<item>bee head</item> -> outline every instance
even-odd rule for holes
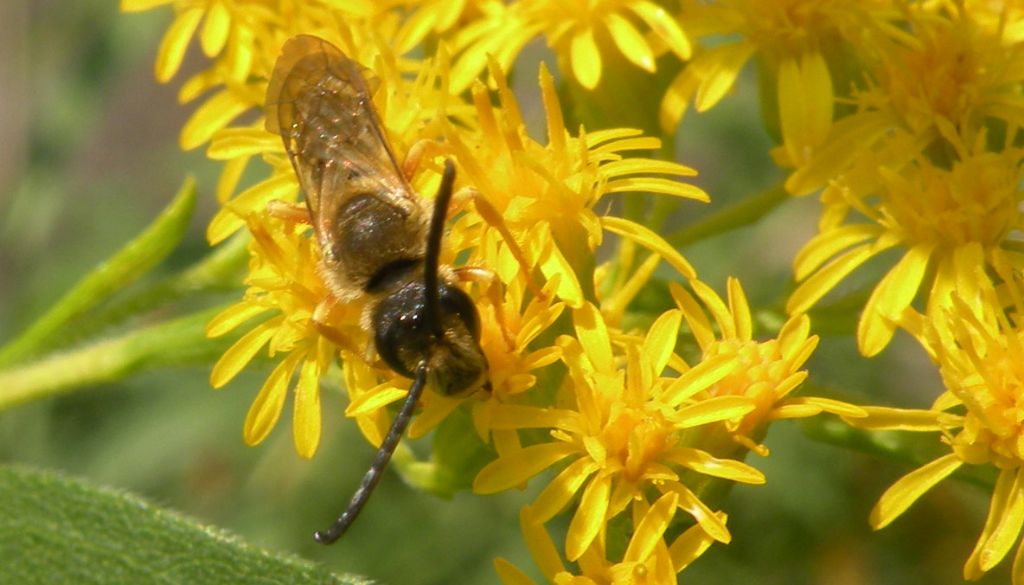
[[[427,364],[429,381],[435,389],[445,395],[457,395],[480,387],[486,379],[487,363],[479,343],[480,329],[479,317],[475,305],[464,291],[444,281],[439,282],[436,308],[429,308],[425,284],[418,279],[409,282],[379,302],[372,313],[376,350],[385,363],[399,374],[411,378],[421,363]],[[436,312],[440,325],[439,331],[432,323],[432,312]]]

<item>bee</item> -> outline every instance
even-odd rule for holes
[[[415,405],[428,384],[444,395],[462,395],[486,385],[488,364],[480,345],[480,318],[470,295],[458,287],[455,270],[439,265],[441,246],[455,175],[453,163],[446,160],[439,190],[433,204],[413,191],[399,166],[371,100],[379,80],[335,46],[316,36],[298,35],[285,42],[269,82],[266,103],[266,128],[281,137],[305,197],[308,216],[321,251],[320,272],[333,299],[342,302],[362,297],[369,299],[361,324],[372,334],[375,352],[394,372],[413,380],[407,396],[347,508],[329,529],[313,534],[318,543],[331,544],[348,530],[371,494],[410,421]]]

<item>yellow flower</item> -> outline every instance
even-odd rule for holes
[[[548,144],[541,144],[526,134],[518,103],[497,64],[492,66],[492,75],[496,81],[500,107],[493,107],[487,89],[478,82],[472,92],[479,133],[466,133],[453,124],[447,126],[445,147],[460,163],[463,178],[483,195],[513,234],[531,266],[536,265],[548,280],[558,277],[557,295],[570,306],[579,307],[585,297],[593,299],[592,285],[593,255],[606,230],[635,241],[658,254],[686,277],[695,274],[688,262],[656,233],[636,223],[616,217],[599,217],[594,207],[608,194],[646,192],[704,201],[709,199],[699,187],[657,175],[689,177],[697,172],[681,164],[623,155],[628,151],[658,149],[661,141],[631,129],[611,129],[572,136],[565,127],[553,78],[542,64],[540,74],[541,92],[546,114]],[[500,257],[486,260],[507,283],[520,273],[520,265],[499,245]]]
[[[862,50],[861,55],[868,63],[866,88],[855,91],[849,99],[857,111],[836,124],[820,149],[787,179],[787,190],[798,195],[810,193],[838,177],[846,178],[857,196],[869,192],[879,179],[869,172],[881,164],[897,171],[923,154],[940,166],[947,166],[950,151],[962,150],[961,144],[972,146],[982,141],[982,134],[995,125],[1017,126],[1024,99],[1018,90],[1024,79],[1024,43],[1002,41],[1004,29],[980,24],[988,18],[1006,17],[1004,10],[950,8],[933,12],[914,11],[906,26],[913,28],[913,36],[894,37],[876,45],[876,54]],[[1007,27],[1006,19],[998,20]]]
[[[1012,271],[1002,271],[1009,279],[996,288],[976,263],[972,275],[962,275],[951,302],[923,323],[921,339],[938,364],[947,390],[928,411],[869,408],[870,417],[851,423],[865,428],[941,432],[943,442],[950,446],[951,452],[909,473],[895,483],[884,493],[871,513],[870,521],[875,530],[887,526],[927,491],[965,464],[994,466],[999,474],[993,492],[987,519],[976,546],[965,564],[964,578],[974,580],[999,564],[1018,540],[1024,520],[1024,430],[1021,425],[1024,415],[1024,337],[1020,327],[1020,318],[1024,313],[1024,295]],[[1024,584],[1024,544],[1018,544],[1012,570],[1014,585]],[[1004,305],[1009,305],[1009,313],[1004,312]]]
[[[562,469],[531,505],[533,522],[544,523],[563,510],[578,493],[581,499],[567,534],[566,555],[571,562],[581,558],[603,531],[607,521],[631,507],[636,518],[649,506],[652,492],[677,495],[669,515],[680,509],[691,515],[709,536],[724,543],[730,540],[729,532],[719,517],[703,503],[685,483],[680,471],[686,469],[710,476],[749,483],[764,483],[763,474],[739,461],[719,459],[691,444],[687,430],[719,421],[739,418],[756,408],[754,401],[743,396],[694,397],[714,385],[722,373],[696,368],[679,377],[662,375],[672,356],[682,317],[677,309],[660,316],[641,343],[625,345],[625,369],[617,367],[611,339],[598,309],[587,303],[573,312],[576,338],[561,337],[562,357],[569,370],[565,391],[571,394],[572,407],[548,408],[509,404],[493,407],[492,427],[503,429],[551,428],[550,440],[506,453],[482,469],[473,485],[477,493],[493,493],[517,486],[549,467],[564,462]]]
[[[602,73],[601,45],[611,40],[622,55],[635,65],[648,72],[654,72],[657,53],[667,48],[682,60],[688,59],[691,51],[690,41],[678,23],[660,6],[648,0],[582,0],[571,2],[547,0],[523,0],[514,3],[482,2],[482,17],[468,24],[451,39],[460,56],[453,70],[453,88],[463,90],[486,66],[488,55],[492,55],[504,70],[508,69],[522,48],[537,35],[542,34],[564,63],[563,69],[568,72],[585,88],[594,89],[600,81]]]
[[[670,291],[685,318],[701,350],[701,362],[690,371],[709,374],[713,382],[700,396],[717,397],[736,396],[751,399],[754,408],[742,417],[725,422],[724,429],[710,429],[700,440],[702,445],[719,445],[715,453],[732,453],[731,443],[736,443],[763,455],[767,454],[767,449],[759,443],[771,421],[782,419],[810,417],[825,412],[854,418],[863,416],[863,411],[858,407],[827,398],[788,396],[807,378],[807,372],[801,369],[817,346],[818,336],[810,336],[810,321],[804,314],[791,317],[783,326],[777,338],[764,341],[754,340],[750,309],[738,279],[729,278],[727,301],[723,301],[709,286],[697,280],[690,281],[696,298],[679,285],[671,283]],[[713,324],[701,307],[706,308],[713,320]],[[684,373],[682,379],[694,374]]]
[[[265,214],[250,216],[248,226],[253,236],[250,246],[251,261],[245,298],[217,315],[207,326],[207,336],[214,337],[223,335],[258,317],[265,319],[250,329],[215,364],[210,377],[211,386],[219,388],[230,382],[265,346],[270,357],[280,360],[263,385],[246,418],[243,435],[246,444],[255,445],[262,441],[276,425],[282,411],[294,373],[300,371],[295,391],[293,436],[297,453],[309,459],[316,453],[321,433],[319,379],[333,361],[337,350],[333,343],[320,334],[312,320],[313,311],[327,293],[316,269],[319,252],[305,233],[307,228],[288,224]],[[359,325],[361,306],[357,304],[339,308],[333,320],[343,341],[355,347],[365,344],[366,334]]]
[[[678,502],[678,494],[670,492],[663,495],[637,519],[636,527],[621,560],[616,562],[608,561],[603,538],[599,538],[579,560],[579,572],[576,576],[564,566],[555,546],[543,524],[535,520],[529,507],[524,508],[520,515],[520,524],[531,554],[549,582],[558,585],[676,585],[677,575],[705,551],[714,541],[698,526],[692,526],[674,539],[670,545],[665,545],[664,536]],[[495,561],[496,569],[504,585],[528,585],[534,582],[507,561],[500,558]],[[717,512],[718,520],[724,524],[727,518],[723,512]]]
[[[824,141],[833,120],[835,86],[829,61],[842,53],[844,43],[862,50],[877,37],[890,34],[891,22],[900,14],[888,0],[788,0],[766,2],[755,0],[737,0],[711,3],[687,0],[680,9],[682,24],[694,36],[716,40],[707,48],[696,51],[688,66],[679,74],[665,94],[660,113],[662,127],[668,132],[677,126],[692,99],[698,112],[709,110],[730,91],[744,65],[756,55],[767,68],[768,74],[777,87],[776,95],[768,97],[778,103],[777,113],[783,148],[778,158],[789,166],[803,164]]]
[[[992,266],[1000,263],[1021,266],[1020,256],[1005,249],[1012,233],[1023,226],[1019,205],[1024,196],[1020,188],[1022,151],[1012,147],[1000,152],[986,152],[982,143],[976,153],[959,150],[950,170],[919,159],[899,171],[883,166],[864,172],[878,174],[880,186],[868,199],[849,194],[849,189],[860,189],[863,182],[835,183],[825,194],[826,207],[821,232],[802,249],[794,261],[796,278],[803,281],[790,297],[787,309],[796,313],[806,311],[852,271],[880,253],[899,247],[904,253],[873,290],[858,324],[857,339],[861,353],[871,357],[884,349],[920,292],[927,296],[925,313],[932,314],[946,300],[954,283],[972,273],[978,267],[971,262]],[[874,223],[864,223],[860,217],[847,217],[854,210]]]
[[[509,404],[495,405],[490,412],[491,427],[504,430],[551,429],[549,440],[502,452],[478,474],[473,489],[479,493],[492,493],[518,486],[553,465],[560,470],[529,508],[529,524],[523,526],[532,551],[548,536],[539,525],[547,522],[579,496],[579,503],[570,522],[565,547],[566,559],[579,562],[585,576],[599,583],[612,583],[636,570],[661,583],[668,566],[677,572],[695,557],[682,554],[682,544],[668,546],[660,540],[664,529],[645,536],[633,535],[649,543],[642,563],[639,558],[606,559],[604,541],[609,520],[627,511],[638,524],[655,508],[670,521],[678,509],[692,516],[703,535],[725,543],[731,539],[722,514],[713,512],[691,489],[695,474],[744,483],[764,483],[761,472],[731,457],[742,457],[748,448],[767,455],[767,450],[757,444],[771,420],[812,416],[826,411],[850,417],[865,416],[860,408],[829,399],[788,396],[807,376],[800,368],[813,351],[818,339],[810,336],[807,317],[795,317],[784,326],[779,338],[757,343],[752,337],[750,312],[738,282],[730,278],[728,305],[703,283],[692,280],[696,298],[677,285],[669,285],[679,308],[666,312],[639,338],[608,329],[603,313],[589,303],[573,311],[575,337],[561,337],[562,358],[569,371],[556,408]],[[691,366],[673,352],[684,318],[703,353],[698,364]],[[557,582],[554,562],[538,561],[550,581]],[[712,325],[702,306],[712,315],[719,334]],[[695,547],[695,532],[684,540]]]

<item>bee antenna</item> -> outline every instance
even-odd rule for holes
[[[455,174],[455,168],[451,160],[445,160],[441,183],[436,197],[428,234],[424,265],[425,300],[424,317],[434,333],[439,336],[443,333],[440,315],[440,304],[438,288],[438,277],[441,243],[443,236],[449,203],[452,197]]]
[[[380,479],[395,449],[410,421],[414,409],[426,385],[428,368],[425,363],[421,363],[417,370],[415,379],[401,408],[379,448],[371,465],[349,503],[346,509],[327,531],[316,531],[313,536],[317,542],[327,545],[331,544],[343,536],[354,521],[366,503]]]

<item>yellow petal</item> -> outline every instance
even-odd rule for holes
[[[790,161],[800,166],[810,159],[814,148],[823,143],[832,119],[833,102],[832,85],[827,65],[820,52],[812,51],[804,54],[798,63],[796,58],[784,58],[780,64],[778,86],[779,113],[782,136]]]
[[[557,153],[566,152],[567,143],[566,136],[567,132],[565,126],[556,85],[554,80],[545,63],[542,60],[539,70],[539,82],[546,118],[548,137],[551,149]]]
[[[120,10],[123,12],[139,12],[149,10],[156,7],[172,3],[175,0],[121,0],[120,5]]]
[[[530,507],[523,507],[520,513],[520,530],[528,547],[530,554],[537,566],[548,581],[553,583],[555,575],[565,570],[559,553],[543,525],[532,517],[532,511]]]
[[[654,56],[645,38],[629,21],[615,13],[609,13],[604,21],[613,40],[618,48],[627,59],[645,71],[654,72],[655,68]]]
[[[804,347],[809,339],[810,327],[810,320],[804,313],[789,319],[783,326],[778,335],[781,353],[789,363],[791,368],[799,368],[810,355],[803,356],[806,352]]]
[[[882,496],[870,514],[869,521],[872,527],[877,530],[885,527],[908,508],[923,494],[960,467],[962,463],[955,454],[947,454],[907,474],[891,486]]]
[[[577,451],[574,446],[563,442],[554,442],[529,446],[511,454],[500,457],[483,468],[474,480],[473,491],[480,494],[491,494],[518,486],[545,469]]]
[[[764,484],[766,479],[763,473],[751,466],[736,460],[716,458],[704,451],[697,449],[683,447],[670,450],[666,456],[667,460],[707,475],[750,484]]]
[[[501,581],[502,585],[535,585],[534,581],[511,563],[503,558],[497,557],[494,561],[494,565],[495,571],[498,575]]]
[[[267,378],[247,414],[243,429],[243,438],[246,444],[251,446],[262,442],[278,422],[287,394],[287,389],[296,368],[304,356],[302,352],[293,352],[278,364]]]
[[[988,571],[995,567],[1005,556],[1020,535],[1021,528],[1024,523],[1024,495],[1022,495],[1021,474],[1019,469],[1016,473],[1007,474],[1015,477],[1004,501],[1000,507],[990,509],[989,515],[999,519],[993,530],[988,536],[980,555],[980,570]]]
[[[579,505],[570,524],[566,540],[566,556],[569,561],[575,561],[580,558],[593,541],[604,526],[606,512],[608,507],[612,475],[594,478],[585,488]]]
[[[306,360],[302,368],[295,392],[293,427],[293,439],[296,450],[300,457],[311,459],[319,446],[322,425],[319,383],[322,367],[317,356],[311,354]]]
[[[698,393],[705,390],[720,381],[735,370],[737,361],[736,356],[724,355],[717,355],[704,360],[682,374],[667,387],[661,398],[667,405],[676,406]]]
[[[668,47],[677,56],[684,61],[690,59],[692,48],[689,40],[680,26],[677,18],[675,18],[660,6],[652,2],[643,1],[639,2],[629,2],[628,7],[648,25],[651,29]]]
[[[685,115],[690,103],[700,86],[700,79],[696,74],[693,67],[685,67],[668,87],[662,99],[659,109],[659,124],[665,135],[674,135],[674,130]]]
[[[463,398],[457,398],[445,396],[433,392],[426,400],[421,411],[408,427],[408,437],[415,439],[424,436],[435,428],[464,402]]]
[[[583,302],[583,293],[573,267],[566,259],[548,231],[548,239],[538,263],[542,273],[549,281],[557,276],[557,287],[555,294],[571,307],[579,307]]]
[[[1024,585],[1024,541],[1017,548],[1011,571],[1012,585]]]
[[[589,303],[585,303],[581,308],[573,311],[573,320],[577,338],[584,349],[585,353],[591,364],[597,371],[610,372],[614,370],[614,359],[612,354],[611,341],[603,318],[598,309]]]
[[[669,179],[653,177],[628,177],[608,181],[605,186],[605,193],[627,193],[640,192],[664,194],[705,202],[710,202],[710,197],[703,190],[694,185]]]
[[[652,364],[654,373],[661,373],[667,364],[675,348],[679,332],[682,316],[682,312],[678,310],[669,310],[659,316],[649,329],[643,344],[643,352],[648,361]]]
[[[737,332],[733,318],[729,310],[715,291],[704,282],[694,279],[689,283],[698,297],[712,314],[719,328],[720,335],[724,338],[733,339],[737,338]]]
[[[275,334],[278,326],[283,322],[283,317],[278,316],[258,326],[247,333],[231,346],[221,357],[214,366],[210,375],[210,385],[218,389],[227,383],[250,362],[256,354]]]
[[[576,428],[579,424],[579,413],[572,410],[553,408],[541,408],[527,405],[507,404],[501,404],[491,407],[489,415],[490,428],[494,430],[511,430],[529,428]]]
[[[698,65],[695,61],[689,66],[698,66],[702,71],[702,81],[696,95],[695,105],[698,112],[705,112],[718,103],[733,86],[738,75],[745,64],[755,50],[754,44],[747,42],[741,42],[722,46],[705,53],[703,62]]]
[[[199,7],[194,7],[177,14],[161,41],[155,63],[155,76],[158,82],[165,83],[169,81],[179,69],[190,41],[203,15],[203,9]]]
[[[218,180],[215,192],[217,201],[222,205],[230,199],[238,185],[248,166],[251,157],[243,156],[225,162]]]
[[[874,246],[866,244],[854,248],[837,257],[831,262],[811,276],[797,287],[788,300],[786,309],[789,314],[804,313],[812,306],[834,288],[844,278],[880,251]]]
[[[755,404],[751,398],[743,396],[718,396],[699,401],[695,404],[681,408],[671,416],[678,428],[689,428],[719,421],[740,417],[754,410]]]
[[[601,177],[611,178],[636,174],[662,174],[691,177],[698,174],[695,169],[672,161],[664,161],[652,159],[631,157],[605,163],[599,167],[598,172]]]
[[[602,63],[600,54],[591,29],[585,28],[573,36],[570,49],[571,69],[576,80],[586,89],[593,89],[599,83],[602,71]]]
[[[250,102],[230,90],[226,89],[215,94],[201,105],[192,115],[182,129],[179,139],[179,145],[184,150],[191,150],[201,145],[207,141],[216,133],[240,115],[253,106]]]
[[[819,188],[843,173],[852,162],[854,157],[870,151],[878,140],[895,125],[887,113],[868,112],[848,117],[833,124],[824,146],[816,151],[809,163],[797,169],[785,182],[786,190],[795,195],[805,195]],[[850,149],[851,144],[859,145],[858,149]]]
[[[690,293],[677,283],[670,281],[669,286],[670,293],[678,307],[682,310],[693,335],[702,349],[706,348],[715,342],[715,334],[705,313]]]
[[[877,238],[883,228],[875,224],[856,224],[847,225],[821,232],[812,238],[797,254],[793,262],[794,278],[798,281],[802,280],[828,260],[846,249],[871,239]]]
[[[738,279],[730,276],[727,281],[729,312],[733,316],[734,336],[736,339],[748,341],[752,339],[752,326],[750,310],[745,294]]]
[[[637,525],[623,558],[623,562],[641,562],[649,558],[653,553],[656,546],[661,543],[666,529],[673,518],[678,507],[679,495],[670,491],[660,497],[648,511]]]
[[[282,145],[281,138],[266,131],[262,128],[241,127],[243,128],[225,128],[213,135],[207,153],[208,157],[215,160],[228,160],[243,156],[258,155],[270,152],[281,151]]]
[[[268,310],[267,307],[246,301],[242,301],[226,309],[214,317],[207,323],[205,331],[206,336],[212,338],[218,337],[227,333],[256,316]]]
[[[665,486],[679,495],[679,507],[690,514],[710,537],[720,542],[727,544],[731,541],[731,535],[725,525],[723,517],[713,512],[695,495],[686,487],[678,483],[670,483]]]
[[[660,236],[651,230],[629,220],[612,216],[601,217],[601,225],[606,230],[631,240],[657,254],[664,259],[683,276],[687,278],[696,278],[696,272],[686,259]]]
[[[225,76],[227,81],[237,84],[241,84],[246,82],[251,72],[254,59],[255,45],[254,41],[255,33],[251,28],[240,23],[232,29],[234,37],[231,43],[227,46]]]
[[[694,525],[688,529],[673,542],[670,547],[670,554],[674,568],[679,572],[703,554],[714,541],[703,529],[700,525]],[[715,517],[724,525],[727,519],[726,513],[718,512]]]
[[[569,465],[550,482],[538,496],[531,507],[534,519],[538,522],[546,522],[560,512],[575,497],[586,480],[597,470],[598,466],[594,461],[588,458],[582,458]]]
[[[392,382],[384,382],[384,383],[352,396],[350,402],[345,411],[346,416],[352,418],[363,416],[377,411],[386,406],[407,396],[409,390],[395,387]]]
[[[871,294],[858,324],[857,335],[858,347],[863,355],[871,357],[881,352],[888,344],[894,334],[896,325],[894,321],[912,302],[920,287],[934,246],[930,244],[916,246],[910,249],[891,271],[887,273]]]
[[[214,57],[220,53],[226,43],[231,23],[231,15],[224,3],[218,1],[209,6],[200,37],[202,49],[207,57]]]
[[[892,430],[930,432],[942,430],[941,418],[944,414],[936,410],[907,409],[871,406],[860,407],[867,416],[847,421],[849,425],[868,430]]]
[[[1013,495],[1013,491],[1018,488],[1018,478],[1019,470],[1006,469],[999,472],[990,502],[989,511],[980,536],[975,547],[964,566],[964,578],[970,580],[977,580],[988,570],[982,567],[982,556],[988,550],[991,539],[998,526],[1002,521],[1010,499]]]
[[[817,397],[798,397],[787,400],[785,404],[776,408],[772,414],[772,419],[801,418],[817,415],[822,412],[826,412],[844,417],[855,418],[864,418],[869,416],[864,408],[836,400]]]

